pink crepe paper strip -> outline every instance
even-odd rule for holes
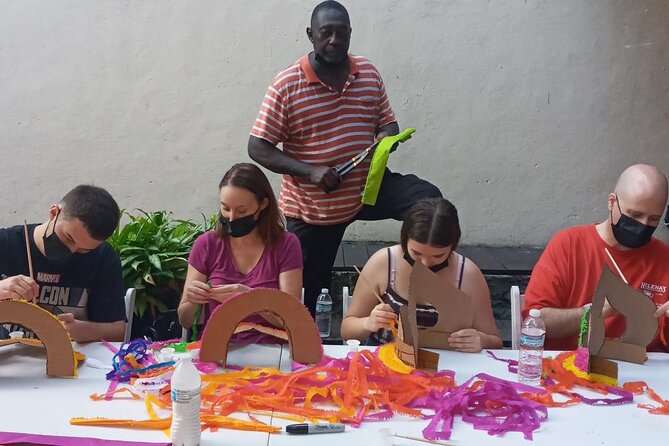
[[[507,367],[509,372],[514,373],[518,373],[518,360],[500,358],[496,356],[494,352],[487,350],[486,353],[492,358],[498,361],[507,363]]]
[[[574,365],[580,370],[584,372],[589,372],[589,358],[590,354],[587,347],[579,347],[576,352],[574,360]]]
[[[523,432],[525,438],[532,440],[532,434],[548,416],[546,406],[521,396],[519,392],[545,393],[545,390],[505,380],[481,373],[474,376],[456,388],[441,395],[432,395],[432,401],[416,401],[423,406],[431,406],[436,412],[430,423],[423,431],[424,438],[431,440],[448,440],[451,436],[455,415],[460,414],[463,421],[472,423],[473,428],[486,431],[491,435],[502,435],[510,431],[516,431]],[[477,380],[482,382],[472,388],[469,386]]]
[[[34,444],[54,446],[167,446],[171,443],[160,442],[162,443],[155,443],[119,440],[101,439],[86,437],[57,436],[53,435],[32,434],[15,432],[0,432],[0,444]]]

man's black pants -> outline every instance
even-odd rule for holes
[[[425,198],[441,198],[442,194],[436,186],[412,174],[406,175],[391,172],[386,169],[375,206],[364,205],[357,215],[349,222],[333,225],[314,225],[306,223],[299,219],[287,218],[287,229],[297,235],[301,242],[304,266],[303,274],[305,294],[304,302],[313,317],[315,313],[316,299],[322,288],[330,288],[332,269],[339,246],[348,225],[357,220],[365,220],[369,221],[391,219],[402,221],[405,213],[416,201]]]

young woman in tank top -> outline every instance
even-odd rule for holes
[[[378,251],[369,259],[362,271],[363,279],[358,279],[350,306],[341,326],[341,333],[344,339],[358,339],[372,346],[393,340],[389,327],[396,322],[400,307],[407,304],[409,281],[412,265],[418,260],[437,274],[444,277],[471,298],[475,313],[474,327],[453,332],[448,339],[449,347],[462,352],[477,352],[484,348],[502,348],[502,343],[492,312],[488,286],[480,270],[475,263],[454,251],[460,239],[461,232],[456,208],[446,199],[425,199],[419,201],[407,212],[401,231],[401,243]],[[436,324],[438,316],[436,309],[430,305],[417,305],[417,322],[419,326],[430,327]],[[384,304],[379,303],[375,294],[382,297]]]

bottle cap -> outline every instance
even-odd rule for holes
[[[173,358],[176,362],[183,361],[192,361],[194,358],[193,352],[189,351],[186,351],[182,352],[176,352],[173,354]]]
[[[532,308],[534,309],[530,309],[529,314],[532,317],[540,317],[541,315],[541,310],[536,308]]]
[[[326,288],[322,288],[321,291],[321,293],[327,293],[330,291]]]
[[[163,362],[165,362],[173,360],[175,353],[175,349],[171,347],[165,347],[160,350],[160,355]]]
[[[350,339],[345,341],[348,346],[350,351],[354,352],[358,351],[360,344],[361,344],[359,340],[357,339]]]

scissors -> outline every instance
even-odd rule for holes
[[[345,175],[358,165],[376,148],[380,141],[377,141],[353,157],[349,160],[335,167],[334,169],[341,178]]]

